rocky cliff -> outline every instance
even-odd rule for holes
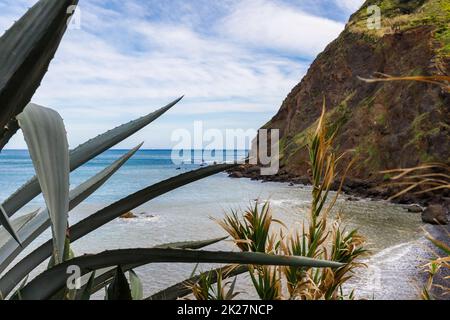
[[[450,95],[438,86],[414,82],[403,82],[370,84],[360,81],[358,77],[370,77],[377,72],[393,75],[448,75],[450,71],[450,0],[424,0],[412,1],[390,0],[369,0],[351,18],[342,34],[319,55],[311,66],[307,74],[285,99],[279,111],[264,128],[281,129],[281,171],[278,176],[279,180],[305,176],[307,171],[307,155],[305,151],[306,140],[320,114],[324,97],[326,101],[329,125],[339,127],[339,133],[336,140],[339,151],[353,149],[360,160],[349,173],[350,181],[364,181],[363,188],[369,181],[379,185],[381,170],[414,166],[424,162],[434,161],[449,162],[450,158],[449,137]],[[381,8],[382,29],[368,30],[367,25],[368,14],[367,7],[375,4]]]

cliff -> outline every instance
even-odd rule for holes
[[[450,156],[449,143],[450,95],[440,87],[416,82],[402,82],[369,84],[361,81],[357,77],[370,77],[377,72],[398,76],[415,75],[448,75],[450,71],[450,0],[422,0],[414,1],[386,0],[378,1],[370,0],[365,3],[360,10],[353,15],[342,34],[318,56],[301,82],[290,92],[278,112],[264,128],[281,129],[281,172],[274,180],[307,176],[307,154],[305,150],[306,140],[320,114],[324,97],[326,101],[329,125],[339,128],[336,144],[339,153],[352,148],[359,160],[349,173],[350,181],[364,181],[363,187],[370,183],[377,186],[384,177],[380,177],[379,170],[416,166],[420,163],[434,161],[449,162]],[[382,18],[382,29],[368,30],[367,25],[367,7],[374,4],[381,8]],[[386,196],[389,192],[385,190],[380,193]]]

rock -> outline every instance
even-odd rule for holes
[[[422,213],[424,211],[422,207],[418,205],[415,204],[415,205],[406,206],[402,207],[408,211],[408,212],[415,213]]]
[[[422,214],[422,218],[423,222],[431,224],[436,224],[447,225],[448,223],[447,211],[442,205],[438,205],[434,204],[436,205],[431,205],[426,209],[424,210]]]
[[[350,197],[347,198],[347,201],[354,202],[359,201],[359,199],[355,197],[350,196]]]
[[[261,170],[261,168],[257,166],[251,166],[246,169],[246,174],[250,174],[250,175],[252,174],[259,175]]]
[[[234,172],[232,172],[229,176],[229,177],[234,178],[243,178],[244,176],[242,172],[236,171]]]
[[[138,217],[134,214],[134,213],[130,211],[131,212],[128,212],[122,215],[121,218],[122,219],[133,219]]]
[[[292,183],[304,185],[309,185],[310,183],[310,179],[307,177],[297,177],[291,180],[294,182]]]

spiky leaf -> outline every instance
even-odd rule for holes
[[[92,271],[111,266],[116,265],[147,264],[152,263],[209,263],[255,265],[277,265],[303,267],[326,268],[338,268],[343,265],[338,263],[307,258],[269,255],[260,253],[220,252],[199,251],[172,249],[124,249],[104,252],[96,255],[88,255],[76,258],[68,262],[60,264],[51,269],[44,272],[38,276],[25,286],[21,292],[23,299],[28,300],[36,300],[47,299],[56,293],[61,287],[65,286],[68,276],[67,271],[68,265],[75,265],[80,268],[82,275]]]
[[[19,124],[23,132],[44,198],[47,206],[52,227],[55,261],[58,263],[62,262],[64,253],[64,245],[68,221],[69,201],[69,151],[67,137],[64,124],[62,119],[56,111],[34,104],[30,104],[25,109],[18,117]]]
[[[120,265],[116,269],[115,277],[112,282],[109,286],[107,290],[107,295],[106,300],[133,300],[132,295],[128,281]]]
[[[149,201],[169,192],[186,185],[226,170],[233,168],[235,165],[222,164],[203,168],[177,176],[161,182],[137,192],[101,210],[73,226],[69,230],[72,242],[74,242],[111,221]],[[13,288],[13,284],[18,282],[22,279],[41,263],[51,255],[51,242],[48,241],[20,261],[5,274],[0,280],[0,293],[9,294]]]
[[[86,142],[70,152],[70,170],[73,171],[90,160],[119,143],[157,119],[169,110],[183,98],[181,97],[164,107],[158,110],[138,119],[122,125],[100,135]],[[41,191],[37,178],[33,177],[12,195],[6,200],[2,204],[8,216],[10,217],[26,204],[39,194]]]
[[[19,235],[23,241],[21,247],[15,240],[9,240],[4,246],[0,248],[0,273],[4,271],[17,256],[26,247],[48,228],[50,225],[50,221],[47,210],[38,214],[37,217],[32,220],[19,230]],[[142,144],[140,144],[115,161],[109,166],[69,192],[69,210],[73,209],[98,189],[138,151]]]
[[[0,38],[0,103],[1,107],[0,118],[0,151],[19,128],[14,117],[21,113],[31,99],[48,69],[50,62],[53,58],[67,27],[67,22],[73,12],[70,7],[77,4],[79,0],[40,0]]]

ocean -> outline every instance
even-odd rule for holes
[[[95,253],[113,249],[138,247],[143,248],[165,243],[216,238],[225,234],[214,219],[219,219],[232,210],[244,210],[256,200],[270,202],[275,218],[282,220],[290,231],[300,228],[310,206],[311,188],[307,186],[293,186],[283,183],[265,183],[243,179],[232,179],[224,172],[166,194],[134,210],[138,218],[129,220],[118,219],[106,225],[89,235],[72,244],[75,254]],[[358,270],[348,289],[355,289],[357,298],[375,299],[416,299],[419,294],[420,269],[424,238],[419,215],[410,213],[400,206],[381,201],[362,200],[349,202],[343,194],[337,203],[335,213],[339,212],[347,228],[357,228],[367,239],[371,255],[364,260],[370,267]],[[120,169],[106,184],[70,213],[70,224],[74,224],[100,209],[128,195],[160,181],[200,167],[200,162],[211,163],[217,160],[217,155],[195,153],[196,163],[186,162],[180,165],[172,163],[170,150],[141,150]],[[27,150],[5,150],[0,155],[0,200],[4,200],[25,182],[35,174]],[[185,279],[191,274],[195,266],[188,264],[156,264],[140,268],[136,271],[142,278],[147,295]],[[125,150],[110,150],[97,157],[71,174],[71,187],[76,186],[103,169],[126,152]],[[240,298],[256,298],[249,286],[248,276],[243,276],[239,287],[242,291]],[[27,213],[45,206],[40,195],[16,215]],[[47,231],[21,254],[20,258],[48,239],[51,235]],[[236,250],[230,240],[207,248],[213,250]],[[246,156],[246,151],[223,151],[222,156],[241,159]],[[207,270],[215,266],[201,266],[201,270]],[[44,263],[38,270],[46,268]]]

